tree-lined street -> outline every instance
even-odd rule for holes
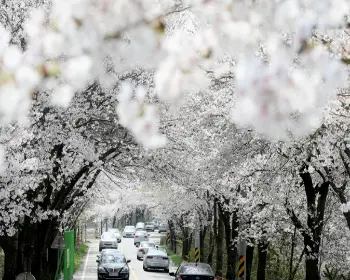
[[[163,271],[150,271],[144,272],[142,265],[142,261],[136,259],[136,253],[138,249],[134,246],[133,242],[133,238],[123,238],[121,243],[119,244],[118,249],[120,251],[125,255],[126,259],[130,259],[131,263],[129,264],[130,270],[130,280],[151,280],[155,279],[160,280],[168,280],[173,278]],[[98,252],[98,245],[99,239],[90,239],[89,242],[89,249],[88,253],[86,257],[83,261],[81,271],[75,273],[73,278],[76,280],[97,280],[97,265],[96,261]],[[162,237],[165,234],[160,234],[156,232],[150,234],[150,241],[154,242],[159,244],[161,235]],[[175,269],[172,265],[170,271],[173,271]]]
[[[20,273],[31,273],[38,280],[56,280],[63,275],[68,280],[76,268],[71,261],[83,257],[89,244],[87,260],[78,275],[83,279],[96,279],[96,239],[85,245],[82,235],[87,224],[96,230],[96,238],[102,237],[105,231],[144,223],[162,228],[168,239],[162,241],[172,259],[185,263],[200,259],[212,279],[236,280],[243,269],[246,280],[334,280],[350,278],[350,105],[349,82],[350,48],[350,0],[225,0],[219,1],[197,0],[3,0],[0,6],[0,269],[2,280],[14,280]],[[145,272],[136,257],[132,240],[124,239],[119,247],[132,260],[132,280],[170,279],[165,273]],[[106,233],[112,243],[106,246],[116,246],[111,233]],[[158,241],[160,236],[152,233],[152,238]],[[166,260],[168,256],[158,257],[156,261]]]

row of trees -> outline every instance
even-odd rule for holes
[[[348,134],[347,125],[348,114],[346,103],[331,109],[331,115],[315,133],[302,139],[288,142],[268,142],[251,131],[239,129],[225,120],[225,112],[230,105],[224,102],[229,99],[224,90],[220,91],[222,103],[217,102],[217,85],[215,82],[211,91],[192,94],[187,106],[183,108],[177,118],[164,123],[163,129],[172,141],[167,149],[143,153],[134,163],[135,172],[128,179],[128,185],[136,181],[139,187],[131,189],[137,199],[137,193],[142,193],[143,197],[142,202],[147,201],[154,207],[155,213],[161,213],[163,217],[174,222],[180,227],[184,241],[182,253],[184,257],[188,254],[192,243],[186,244],[187,240],[193,240],[193,230],[200,225],[202,238],[206,243],[203,247],[204,260],[212,262],[218,274],[233,280],[237,255],[236,245],[240,238],[246,239],[250,245],[247,254],[251,256],[252,261],[253,248],[257,248],[259,259],[258,279],[263,279],[266,269],[266,256],[276,257],[276,251],[279,259],[285,266],[284,274],[277,274],[284,279],[296,279],[303,276],[307,279],[320,279],[325,264],[341,267],[344,271],[348,267],[349,207],[348,209],[349,148],[346,138]],[[223,259],[212,261],[212,254],[219,255],[224,251],[226,266],[220,267]],[[347,96],[345,92],[339,94],[339,101]]]
[[[263,279],[267,255],[277,249],[287,234],[292,234],[289,277],[295,276],[295,264],[303,258],[305,278],[320,279],[321,264],[335,261],[343,267],[348,267],[347,255],[350,218],[348,183],[350,172],[350,153],[348,140],[349,96],[346,90],[340,91],[327,109],[327,116],[322,118],[320,112],[328,97],[315,95],[321,84],[326,85],[322,92],[327,94],[343,81],[344,73],[311,46],[321,40],[332,51],[343,44],[344,35],[332,34],[331,40],[325,42],[314,34],[312,44],[303,37],[297,43],[301,60],[297,61],[294,56],[278,56],[274,61],[271,75],[269,68],[259,64],[249,76],[249,63],[240,68],[238,81],[231,71],[236,64],[234,57],[216,45],[209,48],[200,38],[210,42],[214,33],[201,32],[196,44],[189,40],[187,48],[177,48],[184,37],[177,36],[175,30],[189,28],[185,33],[195,34],[202,15],[193,21],[189,8],[179,3],[171,4],[176,11],[169,14],[166,20],[159,18],[151,27],[164,35],[165,21],[167,34],[177,41],[164,46],[169,57],[154,76],[153,64],[147,69],[134,68],[129,71],[117,68],[115,61],[134,59],[124,53],[123,44],[129,44],[131,48],[142,47],[133,36],[141,33],[136,27],[128,38],[118,33],[106,37],[117,40],[116,50],[125,55],[112,55],[108,43],[92,51],[93,44],[86,44],[86,29],[91,23],[88,16],[97,13],[75,14],[79,9],[69,9],[76,37],[71,46],[67,45],[67,52],[76,63],[74,51],[92,52],[90,59],[108,61],[85,75],[74,75],[89,68],[86,59],[61,76],[48,66],[51,58],[44,57],[40,73],[45,87],[30,91],[30,95],[17,96],[19,84],[14,85],[6,92],[1,88],[1,116],[17,121],[1,125],[1,140],[3,159],[0,181],[0,245],[5,253],[5,279],[14,279],[16,274],[30,270],[38,279],[49,280],[56,269],[56,255],[50,246],[57,232],[71,228],[82,211],[88,208],[92,215],[121,217],[141,204],[180,226],[185,241],[183,255],[187,255],[193,230],[198,225],[201,229],[201,237],[209,244],[207,262],[214,264],[218,274],[233,278],[237,254],[236,245],[240,237],[248,240],[251,248],[258,248],[260,259],[259,279]],[[29,7],[41,5],[50,11],[50,4],[46,1],[3,1],[0,20],[12,37],[10,41],[26,51],[28,42],[42,51],[30,35],[40,34],[46,23],[40,13],[23,27]],[[255,96],[256,106],[249,107],[250,102],[243,102],[242,124],[250,124],[255,115],[255,130],[292,136],[287,142],[270,142],[249,127],[239,128],[232,124],[228,117],[235,106],[239,108],[236,98],[253,97],[243,93],[248,92],[260,92],[266,99]],[[293,81],[306,82],[298,74],[287,80],[288,61],[293,61],[297,67],[305,67],[315,75],[307,105],[301,110],[293,110],[304,100],[298,86],[289,91]],[[158,130],[167,137],[167,147],[159,150],[143,150],[136,142],[155,144]],[[77,78],[76,95],[61,91],[53,93],[50,89],[61,86],[59,78],[75,84],[71,76]],[[154,90],[162,100],[172,101],[186,100],[177,114],[169,114],[169,104],[160,104]],[[230,66],[223,76],[211,70],[212,63],[220,61]],[[10,48],[14,53],[5,57],[1,52],[1,61],[5,68],[11,66],[18,53]],[[228,31],[235,27],[240,16],[234,11],[228,25],[215,25]],[[291,132],[300,125],[302,133],[320,123],[309,135],[296,139]],[[69,28],[64,28],[59,6],[55,0],[57,26],[69,34]],[[259,11],[266,10],[264,5],[259,5],[244,15],[245,22]],[[148,105],[150,101],[158,106],[162,117],[159,122]],[[269,51],[261,45],[259,53],[265,63],[269,63]],[[197,92],[198,84],[204,75],[209,89]],[[281,85],[288,98],[278,102],[276,93]],[[245,41],[241,46],[249,45],[249,57],[253,51],[252,42],[245,42],[249,36],[231,39]],[[127,90],[123,87],[124,96],[116,96],[124,82],[132,84]],[[100,72],[108,72],[108,79],[91,79]],[[9,77],[1,74],[1,81],[12,83],[16,73]],[[283,48],[293,49],[287,38],[283,38]],[[215,12],[209,16],[215,23],[222,22]],[[55,46],[48,35],[44,49]],[[266,74],[263,80],[255,79],[260,70]],[[37,55],[29,51],[29,61],[36,61]],[[132,1],[132,8],[143,7],[138,1]],[[222,255],[227,255],[226,266],[222,266]],[[297,94],[296,102],[290,101],[290,95]],[[86,1],[88,7],[95,8],[93,1]],[[15,101],[8,107],[6,102],[13,97]],[[252,77],[247,86],[243,77]],[[157,44],[146,44],[152,51]],[[59,103],[54,97],[58,94],[62,95]],[[1,39],[8,35],[1,29]],[[184,90],[189,91],[185,98],[181,94]],[[199,7],[210,5],[205,0]],[[109,9],[101,7],[101,11],[107,13]],[[131,129],[131,135],[121,124]],[[148,26],[150,20],[140,21]],[[34,34],[25,34],[25,28]],[[191,84],[192,79],[196,80],[196,86]],[[283,79],[283,85],[275,83]],[[235,94],[237,86],[240,94]],[[246,115],[248,108],[252,114]]]

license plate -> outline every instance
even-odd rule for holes
[[[118,276],[118,273],[109,273],[109,276]]]

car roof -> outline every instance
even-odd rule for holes
[[[180,274],[190,274],[209,275],[213,275],[213,273],[212,269],[210,265],[205,263],[185,263],[184,265],[183,263],[179,269]]]

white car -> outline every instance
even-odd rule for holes
[[[144,257],[143,256],[147,253],[150,248],[156,248],[156,247],[155,243],[151,242],[143,241],[142,243],[141,241],[139,248],[137,252],[137,259],[140,260]]]
[[[104,232],[101,236],[101,238],[99,244],[99,251],[103,250],[104,249],[118,249],[118,243],[117,238],[115,234],[111,232]]]
[[[144,231],[136,231],[134,238],[134,245],[136,245],[138,247],[142,241],[149,241],[149,237],[147,232],[143,230]]]
[[[145,227],[145,230],[148,231],[154,232],[155,228],[154,224],[152,223],[147,223]]]
[[[123,233],[123,237],[134,237],[136,230],[135,226],[126,226],[124,229]]]
[[[114,233],[116,236],[118,243],[121,243],[121,237],[119,229],[115,228],[110,228],[109,227],[108,232]]]
[[[136,224],[136,230],[145,230],[145,224],[146,223],[140,222]]]
[[[148,271],[150,269],[162,269],[166,272],[169,272],[169,259],[167,253],[162,250],[160,250],[157,248],[150,248],[147,253],[143,258],[143,269],[144,271]]]

